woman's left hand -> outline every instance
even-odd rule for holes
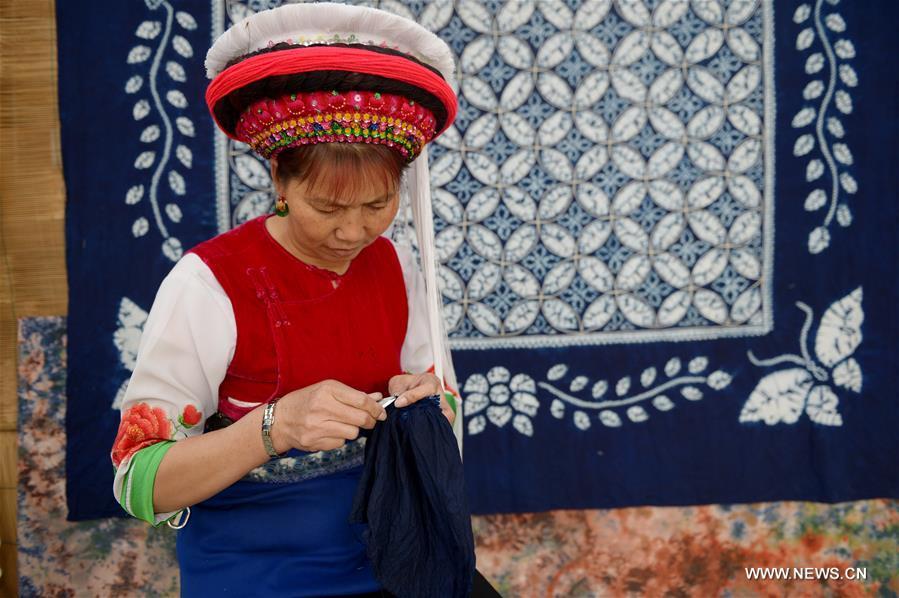
[[[394,376],[389,380],[388,389],[390,394],[399,396],[395,404],[399,409],[424,398],[436,394],[440,395],[440,402],[441,410],[452,425],[455,419],[455,415],[444,397],[444,391],[440,380],[433,373],[424,373],[420,374],[403,374]]]

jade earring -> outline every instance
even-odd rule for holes
[[[284,196],[279,194],[275,202],[275,207],[274,211],[278,216],[285,217],[289,212],[289,207]]]

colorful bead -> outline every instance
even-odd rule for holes
[[[376,92],[352,91],[335,94],[333,89],[330,94],[326,92],[292,93],[276,99],[265,99],[251,105],[241,116],[235,131],[236,136],[267,158],[287,147],[330,141],[378,143],[393,147],[411,161],[435,134],[436,120],[428,110],[401,96]],[[353,110],[342,109],[350,98],[353,104]]]

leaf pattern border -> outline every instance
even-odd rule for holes
[[[168,0],[144,0],[149,10],[164,10],[164,23],[147,19],[136,29],[135,36],[146,42],[160,38],[155,50],[141,43],[131,48],[127,58],[128,64],[138,64],[150,61],[150,67],[146,77],[152,104],[146,99],[140,99],[133,105],[132,114],[135,121],[141,121],[155,109],[162,126],[162,134],[157,123],[144,127],[139,140],[146,144],[162,142],[161,155],[157,162],[157,150],[141,151],[134,162],[134,168],[140,171],[153,168],[148,191],[142,183],[131,186],[125,194],[125,204],[136,205],[143,199],[146,189],[154,223],[164,241],[161,248],[164,255],[174,263],[184,254],[180,238],[171,234],[163,216],[163,210],[170,223],[178,224],[184,215],[177,201],[169,202],[162,210],[159,195],[160,182],[165,171],[169,188],[176,198],[186,194],[186,178],[169,164],[173,154],[186,170],[192,167],[193,153],[187,145],[180,143],[175,148],[175,128],[183,138],[195,137],[194,123],[186,116],[180,115],[174,118],[174,122],[160,96],[158,77],[164,54],[171,48],[184,59],[193,57],[193,48],[185,37],[173,31],[175,23],[184,31],[195,31],[198,25],[194,17],[184,11],[176,11]],[[164,70],[174,83],[184,83],[187,79],[187,71],[176,60],[168,60]],[[166,102],[177,110],[184,110],[188,104],[185,94],[177,89],[171,89],[165,93]],[[151,223],[146,216],[138,216],[132,224],[132,234],[137,239],[147,234]],[[125,83],[125,92],[130,95],[140,92],[144,84],[144,77],[135,73]]]
[[[553,397],[549,411],[555,419],[563,419],[570,405],[572,422],[577,429],[585,431],[591,427],[592,419],[588,412],[597,412],[596,419],[606,427],[622,427],[624,420],[616,408],[625,408],[625,417],[635,424],[649,420],[649,410],[638,403],[648,402],[659,412],[669,411],[676,406],[672,392],[678,390],[680,397],[689,401],[700,401],[705,395],[701,385],[719,392],[731,384],[732,376],[721,369],[708,373],[709,359],[703,355],[690,359],[684,373],[682,361],[676,357],[669,359],[660,371],[655,367],[647,367],[633,381],[631,376],[622,377],[611,387],[607,379],[592,380],[584,375],[571,376],[568,365],[560,363],[553,366],[548,370],[543,381],[536,382],[529,376],[522,373],[512,376],[505,367],[496,366],[485,374],[474,374],[467,379],[463,389],[463,411],[468,420],[467,429],[470,436],[485,431],[488,422],[501,429],[511,420],[513,429],[526,436],[534,436],[533,418],[541,406],[537,395],[538,387]],[[613,393],[616,398],[606,398]]]
[[[830,136],[837,140],[844,138],[845,128],[836,115],[827,116],[832,102],[837,111],[845,115],[852,114],[853,104],[849,89],[858,86],[858,74],[848,61],[855,56],[855,48],[850,40],[843,38],[831,43],[826,30],[841,34],[846,28],[845,19],[837,12],[831,12],[822,19],[823,0],[816,0],[813,10],[809,4],[801,4],[794,13],[793,20],[799,26],[811,18],[812,23],[800,31],[796,39],[796,48],[800,53],[811,49],[817,39],[825,52],[811,52],[805,63],[805,71],[812,79],[803,89],[803,97],[807,100],[822,98],[817,108],[805,106],[793,117],[792,127],[800,131],[814,124],[813,133],[802,133],[797,137],[793,150],[794,157],[804,157],[816,149],[820,157],[812,158],[807,164],[805,174],[807,182],[816,182],[825,174],[825,168],[830,175],[829,194],[825,189],[826,183],[816,187],[805,199],[804,208],[811,213],[828,205],[827,211],[821,223],[809,234],[807,246],[810,254],[820,253],[829,247],[831,240],[830,226],[835,218],[839,226],[848,227],[852,222],[852,212],[845,200],[845,196],[855,194],[858,189],[857,181],[848,171],[854,160],[848,145],[840,141],[830,142],[825,135],[825,128]],[[826,87],[822,80],[815,77],[826,65],[828,69]],[[828,0],[829,4],[836,6],[840,0]],[[845,88],[837,90],[838,82]]]

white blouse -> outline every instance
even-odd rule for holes
[[[162,407],[170,421],[176,422],[186,406],[192,405],[200,412],[201,420],[189,428],[178,427],[173,439],[177,440],[202,433],[206,419],[218,410],[218,391],[235,352],[237,336],[236,321],[230,299],[208,266],[196,254],[188,253],[181,258],[161,283],[143,328],[134,369],[126,390],[121,407],[122,414],[137,403],[147,403],[151,408]],[[401,369],[418,374],[427,371],[433,364],[428,328],[424,280],[410,248],[394,244],[402,268],[408,301],[408,326],[400,357]],[[122,492],[131,461],[130,456],[117,467],[114,486],[115,497],[122,503]],[[157,521],[164,521],[175,512],[157,514]],[[130,498],[126,492],[124,507],[131,513],[128,503]]]

